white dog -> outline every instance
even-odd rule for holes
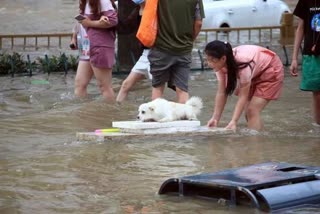
[[[147,103],[141,104],[139,107],[139,113],[137,119],[144,122],[152,122],[150,121],[159,122],[167,122],[179,120],[197,120],[197,116],[201,113],[201,110],[203,106],[202,99],[199,97],[192,97],[184,104],[182,104],[165,100],[166,99],[159,98]]]

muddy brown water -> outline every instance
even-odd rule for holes
[[[215,202],[192,198],[184,198],[156,195],[160,185],[169,178],[206,172],[212,172],[225,169],[270,161],[281,161],[293,163],[320,166],[320,129],[312,125],[311,94],[298,90],[299,78],[291,78],[286,67],[284,88],[281,98],[267,107],[262,114],[266,130],[258,134],[246,129],[244,117],[240,121],[237,134],[188,138],[180,137],[167,137],[152,139],[128,139],[121,142],[78,142],[75,137],[76,132],[110,127],[112,121],[135,120],[138,105],[150,100],[150,84],[147,80],[140,84],[130,93],[128,101],[121,105],[106,104],[101,98],[93,80],[89,86],[89,97],[85,99],[76,99],[73,95],[73,86],[74,74],[70,73],[66,77],[62,74],[38,75],[31,77],[0,77],[0,213],[204,213],[257,213],[248,207],[228,207]],[[3,0],[0,7],[0,20],[4,17],[11,23],[1,21],[0,28],[2,32],[19,32],[50,31],[57,28],[68,31],[71,23],[66,17],[73,17],[77,1],[25,1],[19,0],[13,1]],[[202,96],[204,103],[204,110],[199,118],[202,124],[206,123],[212,113],[214,96],[216,89],[216,79],[211,71],[192,73],[190,84],[191,95]],[[220,125],[226,125],[230,119],[236,98],[231,97],[226,108]],[[114,87],[118,89],[123,77],[114,77]],[[175,95],[166,89],[166,98],[173,99]],[[38,84],[31,80],[48,80],[48,83]],[[307,213],[320,213],[319,209],[312,210],[308,209]]]

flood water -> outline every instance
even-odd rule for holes
[[[142,103],[150,100],[151,89],[148,81],[141,82],[131,93],[127,102],[120,105],[106,104],[101,98],[93,80],[89,86],[89,97],[83,100],[75,98],[73,94],[74,73],[67,74],[37,75],[30,77],[0,77],[0,213],[130,213],[257,213],[256,210],[246,207],[231,207],[200,199],[168,196],[159,196],[157,192],[161,184],[169,178],[227,169],[271,161],[320,166],[320,128],[312,125],[311,94],[298,89],[300,78],[291,78],[286,67],[284,88],[281,98],[267,106],[262,115],[265,123],[265,130],[259,134],[246,130],[244,117],[240,120],[238,133],[214,136],[145,138],[129,139],[119,142],[81,142],[76,140],[76,132],[90,131],[111,126],[112,121],[135,120],[138,106]],[[67,16],[72,18],[78,1],[2,0],[0,8],[0,20],[6,17],[7,22],[0,21],[1,33],[19,32],[50,31],[56,27],[41,22],[25,24],[20,17],[28,10],[33,22],[42,15],[44,21],[53,15],[55,10],[60,20],[65,19],[65,24],[59,24],[59,32],[69,31]],[[214,96],[216,89],[216,79],[211,71],[193,73],[190,82],[190,94],[202,97],[204,102],[204,109],[199,119],[204,126],[212,113]],[[223,127],[231,118],[236,98],[232,96],[227,104],[221,123]],[[118,91],[122,77],[114,77],[114,87]],[[166,98],[173,99],[175,95],[166,89]],[[320,213],[319,209],[309,209],[303,213]],[[32,80],[49,80],[41,84]]]

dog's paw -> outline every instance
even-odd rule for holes
[[[193,121],[198,120],[197,116],[194,114],[190,114],[192,115],[188,115],[188,117],[187,117],[189,121]]]
[[[195,117],[187,119],[190,121],[194,121],[199,120]]]
[[[157,122],[169,122],[174,121],[170,118],[166,117],[161,119]]]
[[[152,118],[148,119],[142,120],[142,122],[156,122],[156,120]]]

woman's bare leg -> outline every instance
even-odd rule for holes
[[[115,101],[115,97],[114,92],[112,86],[112,69],[105,69],[99,68],[92,66],[93,71],[97,81],[97,84],[100,90],[103,97],[109,102],[113,102]]]
[[[75,81],[75,87],[74,91],[75,95],[79,97],[83,97],[87,96],[87,87],[91,80],[93,76],[93,71],[91,67],[91,65],[89,61],[79,61],[76,74]]]
[[[263,129],[263,123],[261,119],[261,113],[262,111],[269,102],[269,100],[257,97],[254,96],[249,103],[246,110],[247,125],[249,129],[253,129],[259,131]]]

